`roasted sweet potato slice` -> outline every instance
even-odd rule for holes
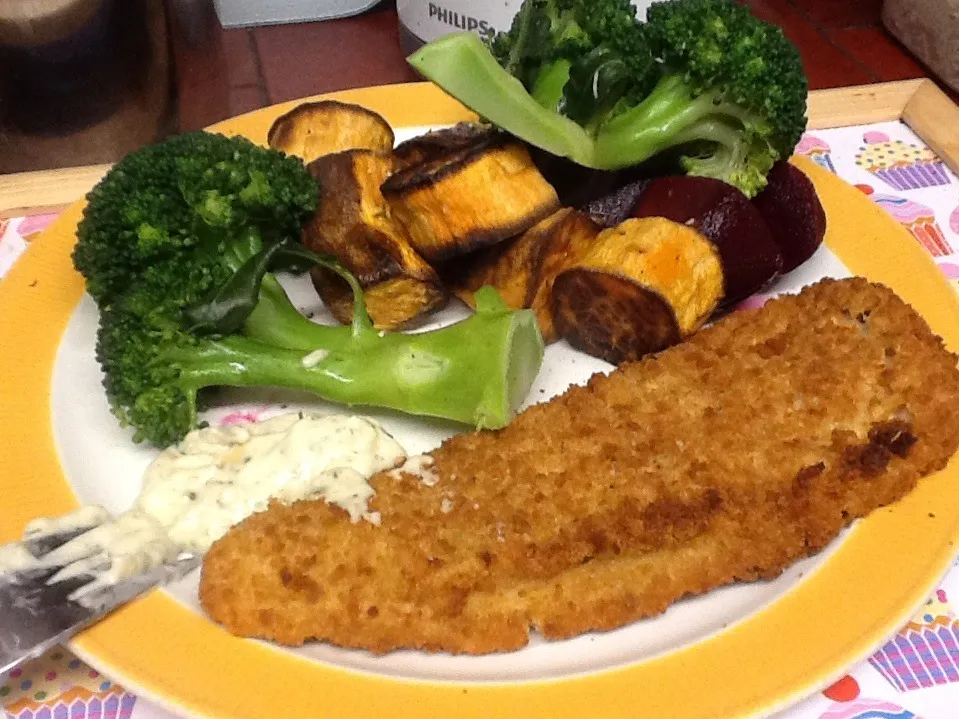
[[[555,192],[534,166],[526,149],[520,144],[500,138],[414,165],[394,174],[384,183],[382,190],[394,215],[407,230],[412,245],[428,262],[438,262],[504,241],[519,234],[559,208],[559,202]]]
[[[494,126],[479,123],[461,122],[451,127],[429,132],[409,139],[397,145],[393,151],[397,161],[396,171],[421,163],[437,160],[456,152],[498,141],[501,134]]]
[[[557,332],[575,347],[613,363],[631,361],[674,344],[700,327],[717,307],[723,293],[723,278],[719,256],[714,246],[693,228],[661,218],[628,219],[616,227],[602,231],[580,258],[556,277],[552,293],[553,316]]]
[[[469,264],[469,270],[452,284],[453,291],[466,303],[473,307],[475,292],[485,285],[490,285],[497,289],[508,305],[514,308],[532,308],[536,314],[544,341],[551,342],[557,339],[553,323],[550,299],[553,283],[558,273],[580,256],[601,230],[586,214],[569,208],[563,208],[536,224],[514,240],[498,245],[479,255],[469,255],[463,259]]]
[[[637,217],[659,216],[694,227],[716,246],[723,264],[724,284],[723,306],[728,307],[757,292],[779,275],[783,266],[783,255],[762,215],[739,189],[717,179],[691,176],[673,176],[658,178],[650,182],[638,198],[632,213]]]
[[[351,149],[365,149],[388,154],[394,146],[394,135],[392,129],[385,119],[378,114],[361,106],[332,100],[303,103],[276,119],[269,130],[268,143],[270,147],[298,157],[308,163],[321,156]]]
[[[313,251],[333,254],[356,276],[365,291],[367,306],[375,326],[382,329],[395,329],[445,304],[448,295],[437,274],[411,247],[403,227],[394,221],[379,187],[393,169],[393,157],[368,150],[350,150],[320,157],[308,166],[309,171],[319,182],[321,189],[318,210],[304,228],[303,241]],[[347,284],[335,274],[317,268],[312,271],[314,286],[333,315],[343,323],[352,320],[352,295]]]

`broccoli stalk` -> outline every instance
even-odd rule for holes
[[[121,416],[136,428],[136,439],[147,439],[162,447],[176,441],[196,425],[200,390],[216,386],[250,387],[267,386],[300,389],[342,404],[386,407],[411,414],[438,417],[481,427],[498,428],[506,425],[531,386],[542,362],[543,346],[535,318],[529,311],[511,311],[491,287],[477,292],[477,312],[467,319],[438,330],[414,334],[377,332],[367,321],[360,326],[329,328],[336,334],[327,346],[311,346],[310,352],[270,344],[241,335],[203,338],[184,337],[137,348],[149,356],[147,380],[129,406],[123,407]]]
[[[323,325],[305,318],[289,299],[278,279],[272,274],[267,274],[263,280],[256,305],[242,326],[242,334],[265,343],[291,349],[309,351],[316,348],[338,349],[348,341],[349,335],[343,332],[341,327]]]
[[[501,67],[480,38],[472,33],[452,33],[425,45],[408,59],[409,63],[429,79],[489,121],[518,137],[556,155],[567,157],[583,166],[594,166],[592,138],[575,122],[538,103],[519,80]]]
[[[688,174],[722,180],[741,189],[748,196],[753,196],[766,185],[765,177],[781,154],[769,143],[763,140],[761,129],[763,120],[746,112],[738,105],[724,101],[720,92],[712,91],[695,95],[680,74],[666,75],[646,100],[609,121],[594,142],[594,162],[601,166],[617,165],[626,166],[637,164],[674,147],[685,147],[693,153],[698,149],[701,153],[684,155],[679,162]]]
[[[779,29],[755,19],[745,8],[729,0],[669,0],[651,5],[645,25],[636,21],[631,6],[621,0],[525,0],[509,32],[496,37],[488,45],[465,33],[448,35],[421,48],[408,59],[416,69],[476,112],[529,143],[588,167],[611,170],[636,165],[661,153],[677,151],[686,173],[724,180],[752,196],[761,190],[774,161],[790,155],[805,126],[806,80],[797,51]]]
[[[527,393],[543,360],[543,342],[533,313],[509,310],[491,287],[477,293],[477,313],[462,322],[420,334],[383,333],[374,330],[357,280],[332,258],[312,253],[297,242],[301,223],[315,207],[318,188],[300,162],[242,140],[196,132],[140,150],[117,164],[90,194],[73,258],[101,312],[96,348],[112,410],[122,424],[134,427],[134,439],[167,447],[195,427],[208,389],[219,386],[271,386],[301,389],[343,404],[378,406],[492,428],[504,426]],[[273,271],[319,265],[336,272],[349,283],[355,296],[351,326],[322,326],[299,314]]]

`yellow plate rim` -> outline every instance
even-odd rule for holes
[[[205,719],[251,719],[274,715],[380,717],[523,715],[528,719],[563,717],[661,715],[681,719],[752,716],[779,709],[824,686],[869,653],[914,613],[954,559],[959,517],[959,492],[952,490],[958,467],[954,461],[946,470],[928,478],[905,500],[862,521],[828,560],[782,599],[713,637],[639,664],[564,680],[505,683],[420,682],[359,674],[310,662],[261,643],[237,639],[160,592],[124,608],[77,639],[73,645],[78,654],[137,693],[183,715]],[[0,422],[5,434],[0,460],[0,541],[13,539],[28,519],[67,511],[78,504],[60,465],[53,437],[50,398],[51,374],[61,335],[84,290],[69,257],[82,207],[81,202],[65,211],[0,284]],[[826,242],[852,272],[889,285],[917,309],[954,352],[959,345],[959,302],[931,259],[908,234],[869,199],[832,174],[798,157],[795,161],[813,178],[831,222]],[[430,84],[414,83],[345,91],[324,96],[361,104],[382,114],[395,127],[449,123],[472,118],[464,108]],[[267,108],[220,123],[212,129],[263,143],[272,120],[301,100]]]

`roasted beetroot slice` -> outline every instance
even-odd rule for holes
[[[826,216],[812,182],[802,171],[784,160],[776,163],[767,178],[767,186],[753,199],[753,203],[767,223],[773,239],[779,247],[783,257],[783,272],[791,271],[809,259],[821,244],[826,230]]]
[[[782,271],[783,259],[779,248],[762,216],[741,191],[721,181],[709,178],[685,176],[660,177],[650,182],[638,199],[631,216],[640,217],[657,216],[693,226],[709,240],[718,250],[723,268],[725,285],[722,306],[727,307],[751,295],[766,285]]]

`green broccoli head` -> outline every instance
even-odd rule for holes
[[[470,33],[449,35],[423,47],[409,58],[412,66],[470,108],[533,145],[591,168],[613,170],[639,164],[659,154],[678,158],[683,170],[727,181],[751,196],[760,190],[774,161],[790,156],[805,127],[807,83],[798,52],[779,29],[754,18],[747,8],[731,0],[666,0],[650,6],[645,24],[636,21],[630,0],[525,0],[510,30],[492,40],[488,50]]]
[[[807,84],[797,49],[787,40],[780,29],[753,18],[748,9],[730,0],[670,0],[651,5],[643,29],[651,54],[662,71],[662,78],[644,100],[603,125],[596,141],[596,160],[601,167],[613,162],[631,164],[668,150],[679,155],[680,166],[689,174],[711,177],[734,185],[751,197],[765,186],[766,176],[776,161],[790,156],[805,127]]]
[[[86,278],[87,291],[100,303],[124,292],[143,269],[161,259],[203,244],[211,256],[216,256],[230,237],[253,228],[267,239],[297,236],[303,218],[315,209],[318,197],[316,184],[299,161],[242,139],[202,132],[179,135],[131,154],[116,164],[87,196],[88,203],[78,229],[78,241],[72,258],[77,269]]]
[[[682,77],[692,97],[702,96],[717,106],[712,114],[726,114],[741,121],[749,143],[766,139],[777,157],[789,157],[805,128],[805,113],[808,85],[797,48],[784,36],[781,28],[763,22],[754,17],[746,7],[729,0],[672,0],[652,4],[644,28],[652,53],[668,73],[676,73]]]
[[[193,351],[202,340],[184,329],[184,311],[199,301],[228,277],[223,265],[209,260],[195,250],[161,260],[141,272],[137,285],[100,307],[100,320],[95,354],[104,374],[103,383],[113,412],[124,426],[130,425],[135,428],[134,441],[147,440],[159,446],[165,446],[179,439],[196,424],[196,393],[186,393],[176,385],[180,372],[170,356],[173,351],[183,349]]]
[[[513,74],[531,85],[536,79],[542,66],[563,59],[568,59],[589,50],[592,45],[588,33],[579,22],[570,2],[563,0],[528,0],[514,18],[509,31],[496,34],[488,39],[490,48],[499,63]]]
[[[639,101],[655,82],[655,71],[650,54],[643,40],[631,0],[607,0],[597,3],[590,0],[526,0],[515,18],[509,31],[495,36],[490,44],[493,55],[504,68],[520,80],[542,106],[555,110],[579,123],[596,125],[614,108],[626,106]]]

